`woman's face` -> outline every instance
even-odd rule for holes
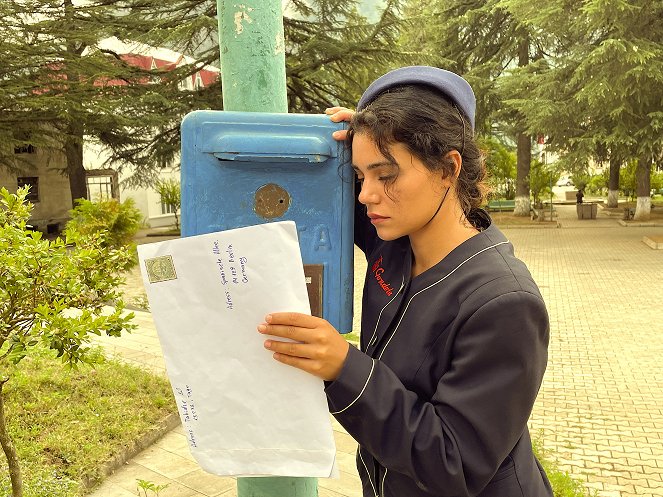
[[[394,240],[403,236],[411,236],[421,232],[435,215],[448,187],[440,175],[432,172],[401,143],[396,143],[390,146],[390,151],[396,162],[392,162],[381,154],[373,140],[367,134],[359,133],[354,135],[352,145],[352,157],[353,167],[362,185],[358,200],[367,207],[367,213],[382,240]]]

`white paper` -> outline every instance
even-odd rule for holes
[[[308,477],[329,477],[335,474],[335,444],[322,380],[304,372],[277,362],[263,346],[266,337],[255,329],[270,312],[291,311],[311,314],[295,222],[285,221],[138,246],[140,266],[151,310],[163,351],[167,370],[192,455],[204,470],[217,475],[270,475]]]

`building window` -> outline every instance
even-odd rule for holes
[[[17,184],[20,189],[25,186],[29,186],[30,188],[29,192],[26,198],[29,201],[34,203],[39,202],[39,198],[38,177],[17,177]]]
[[[115,198],[114,191],[114,179],[112,175],[100,175],[88,175],[86,179],[87,183],[87,191],[88,199],[95,201],[101,201]]]
[[[14,153],[17,154],[34,154],[36,153],[36,149],[33,145],[29,144],[25,144],[25,145],[15,147],[14,149]]]

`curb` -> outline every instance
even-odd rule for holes
[[[153,444],[173,429],[180,425],[180,417],[178,412],[170,414],[158,422],[148,431],[142,435],[129,446],[122,449],[114,456],[103,464],[96,475],[84,478],[81,485],[83,490],[88,491],[99,485],[102,481],[128,462],[128,461]]]
[[[651,248],[655,250],[663,250],[663,241],[657,241],[662,238],[661,237],[653,238],[655,237],[644,236],[642,240],[643,242]]]
[[[663,227],[663,223],[655,222],[627,222],[623,220],[619,220],[618,222],[621,226],[626,227]]]
[[[561,226],[560,222],[552,223],[546,222],[548,223],[534,224],[525,224],[521,225],[515,224],[510,225],[508,224],[499,224],[495,223],[500,230],[505,229],[553,229],[560,228]]]

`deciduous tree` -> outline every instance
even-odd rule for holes
[[[7,430],[4,399],[7,393],[3,388],[21,366],[21,361],[38,347],[51,348],[68,368],[92,360],[88,345],[91,335],[105,333],[111,336],[119,336],[121,331],[133,328],[129,321],[133,315],[125,315],[117,289],[120,279],[116,268],[126,265],[131,256],[128,251],[105,248],[98,236],[84,237],[71,231],[66,242],[60,239],[53,241],[42,239],[40,232],[27,232],[26,225],[32,206],[25,202],[27,187],[11,195],[4,187],[0,191],[0,444],[7,459],[12,488],[12,497],[23,497],[23,486],[19,460],[10,434]],[[112,302],[116,302],[113,309],[106,307]]]

